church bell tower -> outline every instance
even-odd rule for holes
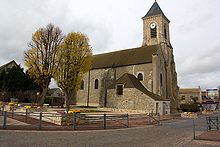
[[[147,13],[143,18],[142,16],[143,22],[143,41],[142,46],[147,46],[154,45],[162,43],[167,43],[165,44],[170,45],[170,39],[169,26],[169,22],[170,22],[166,16],[164,14],[156,1],[155,1],[148,12]]]

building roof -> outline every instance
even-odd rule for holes
[[[179,94],[190,93],[200,93],[201,91],[201,89],[199,88],[180,88],[179,90]]]
[[[143,18],[152,16],[157,15],[162,15],[166,20],[167,18],[168,22],[171,22],[169,20],[164,14],[157,2],[155,1],[147,13]]]
[[[58,88],[51,88],[53,89],[48,89],[47,94],[46,93],[47,97],[53,96],[51,95],[55,94],[55,92],[59,93],[61,97],[61,90]]]
[[[0,65],[0,70],[6,68],[10,66],[8,65],[15,64],[13,65],[18,66],[18,64],[13,60],[9,62],[1,66]]]
[[[115,67],[125,66],[130,65],[147,63],[151,63],[152,61],[152,54],[156,54],[159,47],[159,45],[154,45],[150,46],[146,46],[135,48],[129,49],[113,52],[106,53],[102,54],[98,54],[93,56],[93,62],[92,69],[106,68]]]
[[[135,76],[131,74],[126,73],[120,77],[116,82],[116,84],[123,84],[124,86],[124,88],[135,88],[147,95],[153,99],[157,101],[167,101],[165,100],[161,97],[160,96],[153,93],[147,90],[143,85]],[[115,84],[113,84],[108,88],[111,89],[115,89]]]

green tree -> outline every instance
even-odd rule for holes
[[[39,91],[41,90],[39,86],[31,79],[30,78],[28,75],[23,72],[23,68],[22,68],[19,66],[15,66],[11,68],[9,68],[6,70],[1,70],[0,73],[0,93],[4,93],[7,97],[8,99],[11,97],[21,98],[22,100],[22,94],[27,91]]]
[[[60,50],[59,55],[62,59],[59,66],[58,71],[55,77],[55,79],[57,82],[58,86],[62,89],[65,94],[65,104],[67,109],[69,109],[70,104],[70,100],[75,101],[76,97],[76,93],[78,89],[79,89],[83,74],[84,74],[90,70],[92,62],[92,50],[90,45],[89,44],[89,38],[85,35],[79,32],[73,32],[68,34],[61,46],[62,49]]]
[[[52,24],[50,24],[45,27],[47,28],[41,28],[36,31],[32,36],[32,40],[29,44],[30,49],[26,52],[25,53],[25,65],[26,65],[28,69],[28,73],[32,79],[33,79],[40,85],[43,90],[41,94],[41,99],[39,103],[41,107],[42,105],[43,107],[44,100],[50,83],[57,70],[58,66],[59,68],[59,63],[60,59],[57,55],[61,44],[64,37],[62,34],[62,32],[59,27],[56,27]]]

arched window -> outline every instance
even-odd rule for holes
[[[151,30],[151,38],[157,38],[157,27],[153,27],[155,28],[151,28],[150,32]]]
[[[140,81],[143,81],[143,74],[141,73],[139,73],[137,77]]]
[[[80,87],[82,91],[84,88],[84,81],[82,79],[81,83],[81,87]]]
[[[94,88],[97,89],[98,89],[98,86],[99,82],[97,78],[95,81],[95,83]]]

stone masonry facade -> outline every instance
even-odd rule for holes
[[[178,92],[177,77],[172,46],[170,42],[170,34],[169,21],[160,8],[156,1],[154,3],[148,12],[143,18],[143,39],[142,46],[138,48],[130,49],[102,54],[94,55],[94,59],[92,69],[83,76],[81,89],[77,93],[77,103],[80,105],[84,105],[106,107],[125,109],[144,110],[148,112],[158,112],[162,114],[168,114],[177,110],[178,104]],[[121,83],[123,94],[118,94],[117,84]],[[141,75],[142,79],[139,79],[138,75]],[[125,74],[129,74],[126,77]],[[125,79],[119,79],[123,77]]]

